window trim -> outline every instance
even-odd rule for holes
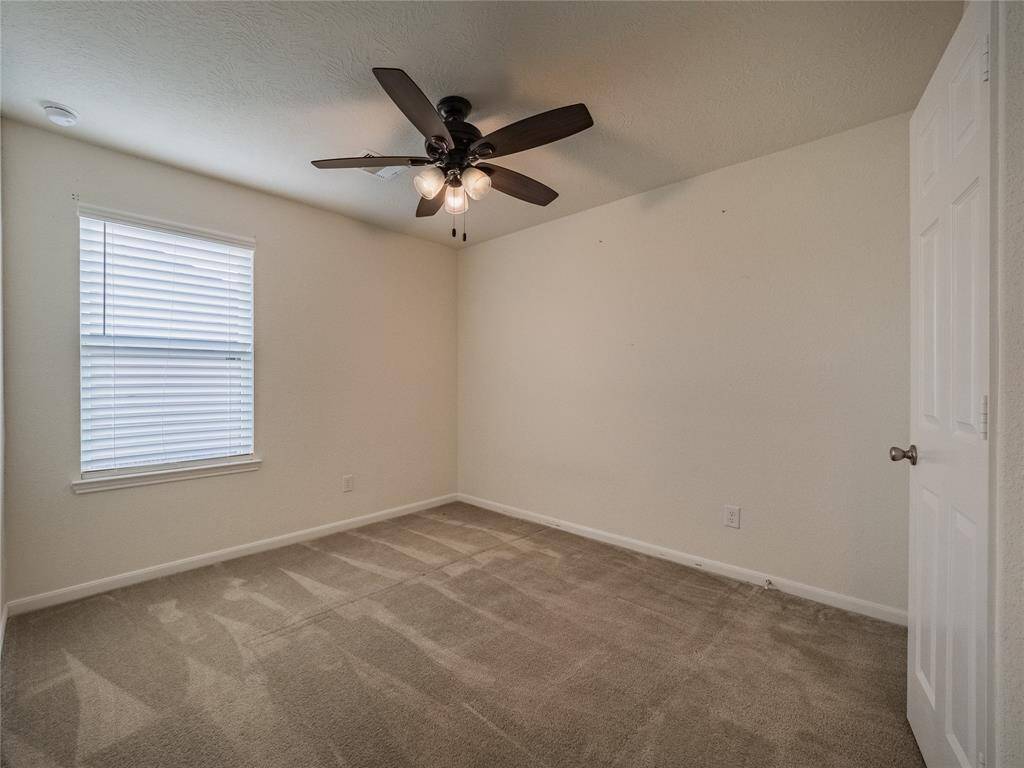
[[[262,464],[262,460],[253,454],[240,456],[238,460],[218,459],[206,459],[189,462],[147,466],[141,472],[134,469],[104,470],[82,473],[81,478],[71,482],[71,487],[75,494],[83,494],[139,486],[151,485],[195,478],[233,474],[258,470]]]
[[[189,236],[255,250],[256,242],[254,238],[235,235],[214,230],[204,229],[165,220],[79,203],[77,217],[94,218],[125,225],[154,229],[168,234]]]
[[[77,207],[76,222],[83,217],[103,220],[108,222],[151,229],[174,235],[189,236],[252,250],[253,283],[252,287],[253,319],[253,453],[234,456],[226,456],[182,462],[148,465],[82,472],[79,464],[76,478],[69,484],[76,495],[116,489],[165,483],[189,479],[255,471],[261,467],[262,461],[257,452],[257,436],[255,415],[257,402],[256,382],[255,285],[256,241],[254,237],[246,237],[79,202]],[[79,397],[76,408],[79,427],[81,424],[81,401]],[[79,356],[77,371],[81,372],[81,347],[76,345]],[[81,456],[81,430],[79,429],[78,457]],[[78,318],[82,314],[79,306]]]

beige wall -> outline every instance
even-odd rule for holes
[[[1024,4],[1001,2],[1001,13],[998,80],[1005,104],[998,123],[1000,186],[998,214],[997,298],[998,346],[996,448],[996,505],[994,565],[995,599],[995,675],[997,766],[1008,768],[1024,765],[1024,373],[1024,187]]]
[[[0,189],[0,613],[6,606],[6,544],[4,514],[4,461],[5,439],[5,408],[4,385],[3,303],[3,244],[2,189]],[[2,168],[2,130],[0,130],[0,168]],[[4,628],[0,626],[0,634]]]
[[[908,115],[902,115],[587,211],[469,248],[459,258],[459,490],[482,498],[897,608],[906,608],[907,468],[889,463],[887,449],[908,439]],[[743,507],[741,531],[722,527],[724,504]]]
[[[456,259],[451,249],[380,230],[327,212],[5,121],[2,128],[7,412],[7,532],[10,542],[8,600],[430,498],[455,491]],[[258,472],[75,496],[68,485],[78,472],[77,193],[83,203],[255,238],[255,423],[257,452],[265,462]],[[341,494],[341,475],[356,474],[356,491]]]

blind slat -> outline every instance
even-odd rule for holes
[[[84,216],[80,218],[81,465],[83,472],[251,454],[253,450],[253,362],[252,249]]]

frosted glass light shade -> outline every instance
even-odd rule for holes
[[[413,183],[418,193],[425,199],[433,199],[440,191],[443,187],[446,179],[445,174],[438,168],[434,166],[430,166],[414,177]]]
[[[468,195],[475,200],[480,200],[491,190],[491,180],[489,175],[483,171],[475,167],[471,167],[462,172],[461,179],[464,187]]]
[[[468,211],[468,202],[465,187],[461,186],[453,186],[449,185],[446,190],[445,197],[444,209],[447,213],[454,214],[460,214]]]

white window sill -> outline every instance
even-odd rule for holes
[[[164,483],[196,478],[255,471],[261,467],[262,459],[253,457],[239,461],[229,461],[189,466],[159,469],[91,477],[72,481],[71,487],[75,494],[79,494]]]

